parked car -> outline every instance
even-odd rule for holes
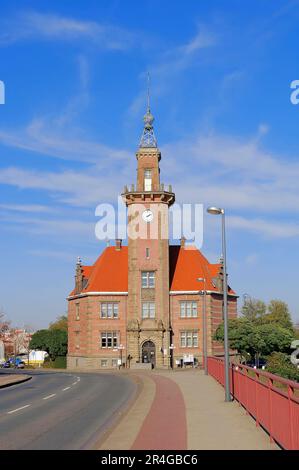
[[[20,362],[16,363],[16,367],[20,369],[23,369],[25,366],[25,362],[23,361],[18,361]]]
[[[1,368],[9,368],[11,367],[11,363],[8,361],[3,362],[1,364]]]
[[[25,367],[25,363],[21,358],[17,357],[16,358],[13,357],[9,358],[7,362],[6,361],[7,367],[18,368],[23,368]]]
[[[267,364],[266,360],[264,359],[260,359],[257,361],[249,361],[245,364],[250,367],[255,368],[265,369]]]

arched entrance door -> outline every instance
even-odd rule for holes
[[[142,346],[142,362],[145,363],[151,363],[153,368],[154,366],[155,368],[155,344],[151,341],[146,341]]]

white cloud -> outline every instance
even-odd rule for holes
[[[130,47],[134,44],[135,36],[132,32],[126,30],[112,25],[98,23],[94,21],[85,21],[73,18],[65,17],[53,14],[48,14],[31,11],[29,12],[24,12],[12,19],[2,19],[1,23],[0,44],[7,45],[21,40],[28,39],[71,41],[87,40],[91,42],[101,49],[124,50]]]
[[[201,26],[195,36],[186,44],[182,46],[178,49],[182,54],[183,56],[187,56],[193,54],[199,50],[205,48],[215,45],[216,41],[215,35],[210,32],[206,30]]]
[[[55,211],[56,210],[49,206],[34,204],[0,204],[0,209],[11,212],[11,211],[15,212],[36,213],[50,213]]]
[[[179,202],[201,202],[205,204],[215,204],[225,207],[228,215],[236,216],[231,221],[231,227],[245,230],[268,236],[284,238],[298,236],[298,225],[293,222],[294,212],[299,213],[299,192],[297,183],[299,176],[299,165],[262,149],[260,138],[242,139],[211,133],[197,135],[187,140],[166,145],[162,150],[163,157],[162,166],[162,182],[172,183]],[[13,167],[0,170],[0,182],[24,189],[34,189],[47,191],[55,200],[66,205],[92,207],[102,202],[116,202],[116,198],[125,184],[130,183],[135,173],[135,162],[130,152],[122,151],[120,155],[117,150],[109,149],[112,159],[98,156],[97,166],[90,157],[92,163],[89,167],[78,171],[47,172],[28,170]],[[49,154],[56,153],[58,149],[72,149],[71,141],[56,142],[53,138],[53,147],[48,147]],[[268,219],[270,214],[275,214],[276,223]],[[77,150],[87,146],[77,141]],[[279,213],[284,213],[284,222],[279,221]],[[263,216],[256,217],[257,212]]]
[[[148,71],[149,70],[154,80],[155,85],[151,91],[151,96],[158,96],[170,90],[175,83],[176,75],[184,71],[193,65],[197,57],[199,52],[207,48],[214,46],[217,42],[215,34],[209,31],[202,25],[200,25],[197,32],[187,43],[177,46],[175,46],[159,54],[159,60],[149,66],[147,71],[142,73],[141,76],[145,84],[145,76]],[[143,91],[135,97],[128,110],[129,115],[134,116],[134,117],[144,109],[145,105],[145,91]]]
[[[260,234],[267,237],[272,238],[286,238],[299,237],[299,224],[283,223],[279,220],[275,221],[274,222],[258,218],[248,219],[244,217],[236,216],[228,216],[228,224],[230,228],[242,229],[248,231]]]
[[[230,209],[247,209],[267,213],[283,211],[284,213],[299,212],[299,192],[298,188],[299,170],[299,165],[296,160],[291,160],[284,156],[280,156],[263,149],[259,138],[240,139],[235,137],[222,135],[213,132],[208,134],[200,134],[180,142],[175,142],[165,146],[162,150],[166,169],[165,173],[172,176],[173,187],[182,198],[185,193],[185,199],[189,198],[193,201],[220,204]],[[181,177],[183,170],[185,174],[184,182]],[[189,180],[186,186],[186,176]],[[195,167],[197,171],[192,171]]]
[[[91,222],[67,218],[61,219],[45,219],[33,217],[23,217],[19,216],[18,218],[5,216],[1,216],[0,221],[4,226],[12,228],[34,234],[41,235],[55,235],[56,237],[67,236],[71,239],[74,239],[81,236],[95,238],[94,231],[95,223]]]
[[[115,177],[103,177],[103,173],[97,171],[93,172],[79,171],[46,172],[26,170],[19,168],[10,167],[0,171],[0,183],[11,185],[23,189],[33,189],[46,191],[53,195],[56,200],[72,205],[85,206],[94,206],[102,202],[116,201],[117,197],[124,185],[118,186],[117,182],[114,184]]]
[[[83,135],[81,138],[68,131],[63,127],[55,126],[55,122],[40,118],[32,120],[27,127],[16,130],[10,130],[0,129],[0,142],[4,145],[31,151],[44,155],[55,157],[60,159],[87,162],[101,164],[110,160],[127,160],[129,153],[123,150],[109,147],[99,142],[87,139]],[[65,118],[59,123],[66,123]],[[56,124],[60,120],[56,118]]]

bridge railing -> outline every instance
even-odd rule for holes
[[[285,379],[270,373],[239,364],[232,364],[230,370],[230,390],[232,395],[246,410],[256,421],[256,425],[262,426],[268,433],[272,441],[276,441],[283,449],[292,450],[299,450],[299,383]],[[224,377],[224,360],[214,357],[208,357],[208,373],[218,381],[223,387],[225,382]]]

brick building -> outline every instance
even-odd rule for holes
[[[68,353],[68,367],[93,368],[112,368],[121,365],[131,367],[179,367],[188,362],[202,363],[203,336],[202,330],[203,301],[206,307],[208,354],[223,354],[223,347],[213,340],[213,333],[222,320],[222,265],[210,263],[196,247],[187,245],[184,239],[177,245],[169,246],[168,223],[168,210],[176,199],[171,186],[167,187],[160,182],[160,171],[159,164],[161,157],[153,131],[153,118],[148,107],[144,120],[144,130],[137,153],[137,181],[129,189],[126,185],[122,195],[128,209],[128,246],[122,246],[121,240],[116,240],[115,246],[107,247],[92,266],[83,266],[79,259],[76,266],[75,288],[68,297],[69,340]],[[237,295],[229,288],[228,294],[229,316],[237,316]],[[198,281],[198,277],[206,280]],[[202,295],[204,288],[206,295]]]

